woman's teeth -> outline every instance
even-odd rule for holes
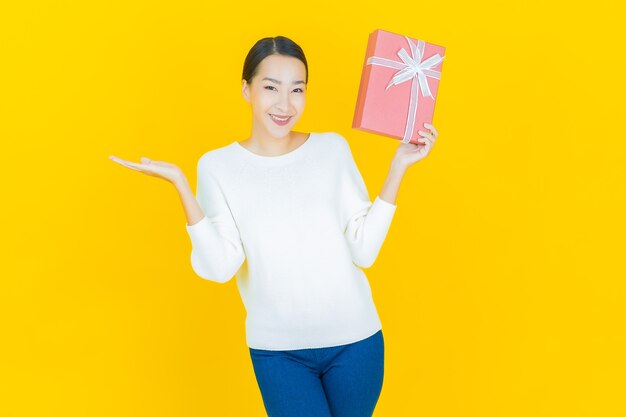
[[[289,123],[292,116],[289,116],[285,118],[281,118],[276,116],[272,114],[269,114],[271,118],[277,125],[284,126],[288,124]]]

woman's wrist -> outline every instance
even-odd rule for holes
[[[402,164],[396,159],[394,158],[392,161],[390,168],[390,174],[394,175],[398,175],[402,177],[405,173],[408,167],[406,165]]]
[[[185,175],[181,172],[180,174],[174,177],[171,181],[171,182],[179,192],[179,193],[184,190],[189,189],[191,188],[187,179]]]

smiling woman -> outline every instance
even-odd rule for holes
[[[285,154],[298,147],[309,137],[302,132],[292,132],[291,129],[300,118],[304,110],[306,98],[306,86],[308,82],[308,65],[304,53],[300,47],[290,39],[282,36],[271,38],[264,38],[256,42],[246,57],[242,74],[242,95],[251,105],[253,117],[251,137],[241,141],[240,145],[255,153],[271,156]]]
[[[362,265],[369,266],[376,256],[388,230],[396,206],[377,198],[373,206],[345,139],[332,133],[311,135],[291,130],[304,112],[308,79],[308,65],[302,49],[289,38],[278,36],[259,40],[247,54],[242,75],[242,96],[250,103],[253,117],[251,137],[229,148],[247,164],[255,164],[257,169],[245,168],[255,174],[238,179],[240,193],[247,189],[249,195],[261,192],[266,196],[261,199],[273,207],[265,209],[262,203],[251,210],[240,209],[231,200],[231,209],[239,219],[239,228],[246,228],[248,213],[254,213],[255,230],[268,230],[257,238],[265,245],[258,253],[276,253],[277,260],[260,256],[252,246],[247,252],[249,270],[260,263],[268,265],[268,270],[248,271],[246,281],[239,275],[238,282],[247,302],[247,336],[253,367],[268,415],[327,416],[371,416],[381,393],[384,363],[384,345],[381,327],[365,276],[347,257],[350,268],[342,259],[353,248],[352,259]],[[333,230],[332,220],[336,215],[347,218],[348,224],[335,230],[355,237],[337,239],[335,234],[325,234],[323,230]],[[314,208],[324,204],[331,208],[343,199],[352,203],[346,210],[335,214]],[[258,182],[264,169],[275,169],[278,174]],[[369,218],[368,241],[362,240],[365,218]],[[281,272],[285,267],[301,272],[292,277]],[[321,272],[322,263],[326,263],[329,272]],[[306,159],[318,161],[312,166]],[[293,218],[297,224],[288,225]],[[241,264],[239,257],[233,264]],[[308,236],[300,241],[297,236]]]

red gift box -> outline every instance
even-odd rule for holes
[[[369,37],[352,126],[353,128],[398,139],[405,143],[417,143],[419,135],[418,130],[429,131],[422,124],[432,122],[445,47],[379,29],[372,32]]]

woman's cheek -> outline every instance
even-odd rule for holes
[[[294,100],[294,104],[299,107],[304,107],[305,103],[305,97],[304,95],[300,95]]]

